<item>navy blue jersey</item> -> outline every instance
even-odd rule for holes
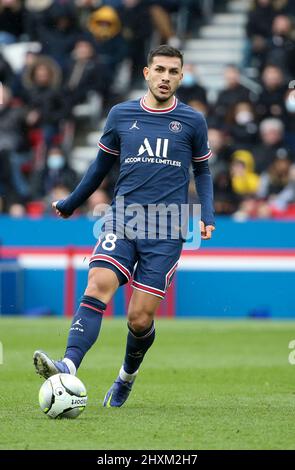
[[[211,155],[207,134],[207,125],[202,114],[174,98],[173,105],[165,109],[153,109],[148,107],[143,98],[139,100],[129,101],[114,106],[110,111],[103,134],[98,145],[103,151],[120,157],[120,172],[115,191],[115,196],[124,196],[125,205],[134,204],[146,205],[163,203],[167,205],[173,203],[177,205],[187,203],[189,179],[189,169],[192,162],[201,162],[207,160]]]

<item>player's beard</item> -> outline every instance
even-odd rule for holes
[[[149,87],[149,89],[151,93],[156,100],[157,102],[162,104],[169,101],[174,94],[176,90],[175,89],[172,93],[172,90],[168,97],[163,97],[159,96],[156,92],[153,91],[151,87]]]

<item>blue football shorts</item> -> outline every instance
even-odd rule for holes
[[[90,259],[89,268],[98,267],[108,268],[114,271],[118,278],[120,285],[127,283],[132,279],[131,286],[136,289],[149,293],[161,298],[164,298],[166,292],[171,283],[172,279],[177,267],[183,244],[183,239],[139,239],[117,238],[116,233],[107,233],[103,238],[98,240]]]

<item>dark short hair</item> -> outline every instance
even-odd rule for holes
[[[160,56],[175,57],[179,58],[181,62],[181,66],[183,66],[183,54],[177,49],[173,47],[166,45],[161,45],[156,48],[151,50],[148,55],[147,62],[150,66],[153,61],[153,57]]]

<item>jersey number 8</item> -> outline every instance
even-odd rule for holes
[[[115,234],[111,233],[110,233],[106,235],[105,239],[102,244],[102,248],[107,251],[112,251],[114,250],[116,245],[115,244],[117,240],[117,236]]]

